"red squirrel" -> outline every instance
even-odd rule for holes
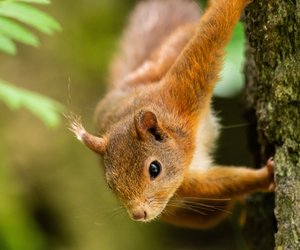
[[[179,226],[195,228],[206,228],[214,226],[227,217],[236,200],[254,192],[272,192],[275,186],[273,176],[273,162],[269,161],[262,169],[251,169],[244,167],[219,166],[214,164],[211,155],[219,130],[219,126],[211,106],[212,93],[222,66],[224,48],[228,42],[244,8],[248,4],[249,0],[212,0],[202,17],[197,3],[187,0],[152,0],[139,3],[133,12],[121,41],[120,50],[112,63],[109,90],[105,98],[100,101],[96,109],[96,124],[98,137],[88,133],[81,124],[79,120],[73,119],[71,123],[71,129],[80,141],[102,157],[105,168],[105,175],[108,185],[123,204],[132,219],[145,222],[150,221],[158,217],[167,222]]]

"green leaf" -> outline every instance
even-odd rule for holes
[[[8,106],[13,109],[18,109],[22,107],[25,107],[39,118],[47,125],[51,127],[57,127],[61,119],[60,114],[65,110],[64,106],[57,102],[47,97],[34,92],[29,91],[12,85],[11,84],[0,79],[0,99]]]
[[[48,0],[6,0],[6,2],[24,2],[29,3],[44,4],[48,4],[52,3]]]
[[[39,41],[37,37],[29,31],[18,24],[8,19],[1,17],[0,18],[0,33],[10,38],[23,43],[29,45],[36,47],[39,45]]]
[[[14,18],[37,29],[42,32],[47,34],[51,34],[55,31],[57,31],[61,30],[61,27],[59,23],[54,19],[50,16],[43,12],[37,9],[22,3],[12,2],[0,2],[0,15],[7,17]]]
[[[0,33],[0,51],[2,51],[11,55],[15,55],[16,53],[16,47],[12,40],[5,36]]]

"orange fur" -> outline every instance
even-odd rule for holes
[[[154,0],[140,3],[134,12],[122,40],[121,50],[112,64],[111,87],[109,92],[96,108],[96,119],[97,131],[102,137],[93,136],[85,131],[79,123],[73,123],[72,130],[92,150],[103,156],[107,181],[117,196],[127,209],[131,217],[136,220],[149,221],[161,215],[163,220],[180,226],[206,228],[216,224],[228,216],[227,210],[231,210],[236,199],[253,192],[262,191],[266,192],[274,190],[273,173],[273,164],[269,162],[266,167],[256,170],[240,167],[236,168],[212,165],[211,152],[218,133],[218,125],[210,106],[212,92],[217,80],[222,64],[224,48],[229,40],[235,25],[248,0],[214,0],[198,23],[200,12],[193,2],[185,0],[169,0],[162,1]],[[160,162],[161,172],[157,177],[151,178],[148,167],[154,162]]]

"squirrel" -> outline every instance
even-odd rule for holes
[[[224,48],[227,44],[244,8],[251,1],[247,0],[212,0],[203,16],[197,4],[189,0],[148,0],[137,4],[121,40],[120,49],[112,63],[109,90],[107,94],[99,103],[96,109],[96,124],[98,136],[87,133],[79,119],[72,119],[70,127],[78,139],[90,149],[100,155],[105,167],[105,178],[109,186],[124,206],[133,220],[145,222],[158,218],[178,226],[193,228],[208,228],[216,225],[226,218],[236,202],[247,195],[256,192],[273,192],[275,188],[274,177],[274,162],[270,159],[262,169],[252,169],[244,167],[221,166],[214,164],[211,156],[219,131],[218,121],[211,107],[212,93],[222,66]]]

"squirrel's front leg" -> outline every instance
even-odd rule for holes
[[[274,163],[270,159],[262,169],[251,169],[243,167],[228,167],[218,166],[205,170],[200,171],[195,170],[191,170],[174,196],[170,201],[162,217],[163,220],[176,225],[188,227],[205,228],[213,226],[229,215],[236,201],[248,194],[259,191],[266,192],[273,192],[275,187],[274,180]]]
[[[179,196],[210,198],[232,198],[251,193],[260,191],[265,192],[273,192],[275,187],[274,180],[274,162],[270,159],[264,167],[260,169],[252,169],[244,167],[230,167],[220,166],[212,167],[206,170],[190,170],[177,192]]]

